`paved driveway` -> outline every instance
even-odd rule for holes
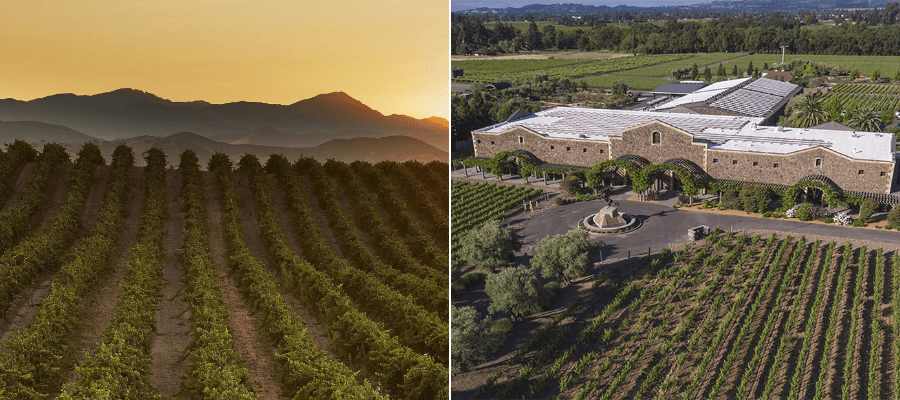
[[[647,253],[649,247],[655,252],[668,245],[682,243],[687,240],[687,229],[701,225],[705,225],[711,227],[718,226],[723,229],[778,230],[800,234],[825,236],[897,244],[900,249],[900,231],[883,231],[807,223],[796,220],[768,219],[748,216],[736,216],[677,210],[666,206],[650,203],[627,201],[619,201],[619,211],[637,216],[644,221],[643,226],[634,231],[619,235],[591,235],[592,241],[602,241],[607,244],[604,254],[605,258],[626,258],[630,250],[632,257]],[[511,222],[522,227],[520,233],[528,245],[534,245],[540,239],[548,235],[562,234],[576,227],[579,221],[588,215],[596,212],[607,204],[602,201],[592,201],[569,204],[546,210],[529,219],[520,217]]]

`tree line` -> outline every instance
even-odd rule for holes
[[[789,52],[804,54],[900,56],[900,27],[897,23],[897,3],[888,3],[889,7],[880,14],[844,20],[837,18],[834,26],[822,26],[815,29],[800,29],[805,21],[795,16],[771,16],[767,18],[755,18],[751,16],[728,16],[706,21],[668,19],[663,23],[633,21],[622,24],[602,22],[576,29],[558,29],[553,25],[538,26],[533,17],[528,28],[524,32],[509,22],[485,22],[480,17],[454,15],[451,30],[452,54],[492,54],[551,49],[576,49],[584,51],[605,50],[648,54],[714,52],[780,52],[780,46],[789,46]],[[813,17],[805,19],[808,24],[819,21]]]

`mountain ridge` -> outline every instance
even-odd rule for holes
[[[230,142],[243,139],[263,125],[295,137],[291,145],[296,147],[325,142],[329,139],[350,138],[345,132],[363,132],[363,137],[409,136],[446,151],[448,150],[449,128],[433,117],[418,119],[403,115],[384,115],[342,91],[321,94],[286,105],[244,101],[214,104],[201,100],[186,102],[174,102],[143,90],[124,88],[92,95],[57,94],[27,101],[12,99],[0,99],[0,120],[13,121],[35,121],[64,126],[97,138],[109,140],[139,136],[164,136],[173,132],[190,131],[217,141]]]

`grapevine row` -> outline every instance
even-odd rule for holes
[[[402,346],[391,335],[354,308],[350,302],[328,276],[317,270],[294,254],[287,244],[287,240],[270,203],[263,207],[258,207],[257,215],[262,239],[274,265],[278,265],[286,284],[291,285],[305,304],[317,306],[309,308],[322,322],[331,339],[331,344],[335,351],[354,361],[358,362],[377,376],[380,384],[399,398],[415,399],[422,398],[448,398],[447,380],[448,372],[446,368],[434,362],[431,357],[417,354],[410,349]],[[210,160],[210,170],[216,174],[225,210],[226,235],[229,241],[232,261],[241,269],[251,269],[257,275],[264,274],[262,265],[253,256],[243,237],[243,216],[238,205],[239,200],[231,174],[231,164],[226,155],[218,153]],[[265,289],[278,293],[272,284]]]
[[[165,155],[158,148],[150,148],[146,157],[147,165],[145,172],[147,183],[140,223],[140,236],[132,248],[116,311],[109,325],[105,328],[95,351],[78,369],[78,381],[60,397],[66,399],[81,398],[86,399],[102,397],[121,398],[128,395],[150,397],[154,392],[147,377],[152,361],[149,351],[155,325],[154,315],[157,297],[161,287],[160,274],[162,267],[163,220],[165,216]]]
[[[838,259],[834,258],[835,242],[831,242],[825,256],[825,265],[820,273],[814,302],[808,315],[802,342],[801,348],[793,374],[791,376],[791,384],[787,399],[792,400],[798,399],[801,381],[801,377],[807,365],[806,360],[811,348],[813,337],[813,333],[819,308],[825,297],[825,290],[828,279],[829,271],[834,270]],[[828,265],[828,260],[832,260],[831,265]]]
[[[72,172],[70,188],[65,199],[49,223],[49,227],[44,233],[24,239],[0,256],[0,315],[6,315],[15,295],[24,287],[30,284],[33,278],[40,273],[57,265],[57,258],[74,238],[79,227],[79,218],[85,203],[87,194],[93,179],[93,173],[96,165],[104,163],[98,146],[87,142],[80,151]]]
[[[393,226],[406,240],[407,245],[415,257],[431,268],[441,272],[446,272],[448,261],[448,257],[445,251],[439,249],[431,237],[418,225],[404,201],[390,188],[383,183],[388,181],[382,175],[380,171],[371,164],[357,161],[351,164],[353,168],[367,184],[371,190],[376,192],[385,212],[389,215]]]
[[[128,182],[128,175],[134,163],[134,157],[130,148],[121,144],[115,150],[112,163],[111,177],[96,225],[92,228],[92,235],[81,241],[53,281],[50,292],[41,305],[38,312],[26,329],[15,334],[6,344],[6,350],[0,357],[0,396],[7,398],[32,398],[43,397],[60,388],[62,377],[59,373],[61,356],[67,351],[66,346],[69,335],[78,324],[79,316],[84,304],[84,297],[91,291],[91,284],[101,272],[106,270],[115,250]]]
[[[429,354],[442,364],[447,365],[447,350],[449,346],[448,326],[438,316],[413,303],[410,298],[397,292],[379,280],[375,275],[352,266],[346,261],[337,257],[328,245],[317,247],[314,267],[328,274],[335,283],[343,287],[347,296],[354,301],[361,310],[380,322],[397,335],[400,342],[421,354]],[[266,212],[274,213],[271,196],[263,171],[254,155],[245,155],[240,162],[240,171],[245,173],[250,177],[254,200],[260,215]],[[272,167],[281,171],[280,178],[286,195],[291,198],[292,211],[307,202],[304,192],[296,175],[291,174],[283,163],[281,168]],[[315,160],[301,159],[298,164],[307,163],[307,174],[314,182],[327,179]],[[305,235],[305,230],[310,230],[312,235],[316,235],[315,225],[296,226],[299,235]],[[315,188],[320,192],[334,188],[327,187],[328,182],[319,182]],[[371,259],[360,259],[357,265],[364,265],[371,263]],[[321,201],[322,205],[327,207],[327,201]],[[391,270],[386,267],[381,269]]]
[[[448,296],[446,284],[439,286],[434,283],[389,267],[380,261],[365,244],[349,218],[345,214],[333,183],[318,163],[308,163],[309,167],[305,174],[312,182],[314,191],[319,201],[320,207],[324,210],[330,225],[337,236],[337,243],[352,266],[371,275],[368,279],[373,279],[412,299],[414,303],[425,309],[439,319],[446,323]],[[297,194],[296,180],[282,179],[291,193]],[[283,172],[290,168],[287,160],[283,158],[279,169]],[[262,185],[266,183],[264,177],[260,177],[255,184]],[[258,166],[258,162],[255,166],[248,166],[252,169]]]
[[[423,265],[411,255],[409,250],[388,225],[377,209],[358,175],[347,164],[330,160],[323,165],[328,172],[337,179],[345,189],[354,216],[358,221],[357,226],[371,237],[371,245],[380,258],[399,271],[414,275],[433,283],[446,287],[447,275],[446,271],[441,272],[427,267]],[[441,296],[446,298],[446,293]]]
[[[51,176],[55,172],[60,170],[62,164],[69,161],[69,157],[64,147],[54,143],[49,143],[45,145],[36,167],[20,198],[0,215],[0,254],[15,245],[28,231],[31,227],[31,220],[46,196]]]

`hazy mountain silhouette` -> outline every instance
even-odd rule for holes
[[[50,124],[32,121],[0,121],[0,143],[11,143],[17,139],[35,144],[39,144],[43,141],[48,142],[56,142],[60,143],[69,142],[81,142],[96,141],[97,139],[77,131],[64,126]]]
[[[91,136],[107,140],[147,136],[164,137],[174,132],[189,131],[220,142],[245,141],[249,144],[255,144],[252,135],[263,126],[281,134],[281,138],[273,142],[274,133],[257,135],[261,138],[268,137],[266,144],[278,144],[284,146],[313,146],[335,139],[347,139],[355,137],[375,138],[400,135],[410,137],[447,151],[449,131],[444,119],[433,117],[420,120],[402,115],[384,115],[342,92],[323,94],[288,105],[282,105],[252,102],[237,102],[222,104],[211,104],[205,101],[175,102],[136,89],[119,89],[110,92],[90,95],[58,94],[28,101],[9,99],[0,100],[0,120],[15,121],[36,121],[68,127]]]

